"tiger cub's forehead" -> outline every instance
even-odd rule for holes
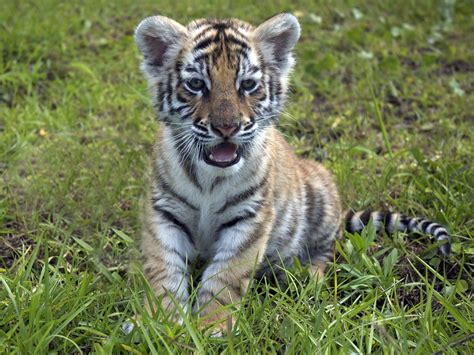
[[[250,32],[254,30],[254,27],[250,24],[244,21],[237,19],[203,19],[195,19],[186,26],[187,30],[191,33],[199,33],[204,34],[203,30],[207,31],[224,29],[233,29],[237,31],[246,32]]]
[[[182,59],[184,66],[184,70],[190,72],[194,71],[202,74],[209,75],[208,70],[230,69],[235,70],[236,74],[242,74],[249,71],[257,72],[260,64],[259,56],[253,40],[252,34],[255,28],[249,24],[238,19],[220,20],[199,19],[192,22],[187,26],[188,34],[184,50]]]

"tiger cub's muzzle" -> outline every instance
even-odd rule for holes
[[[210,147],[204,155],[204,160],[207,164],[219,167],[224,168],[234,165],[240,161],[241,153],[238,145],[229,141],[234,136],[238,134],[241,128],[241,123],[233,121],[235,122],[220,122],[212,123],[211,121],[210,127],[213,132],[224,140],[224,141]]]

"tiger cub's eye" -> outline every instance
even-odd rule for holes
[[[189,79],[186,83],[190,90],[195,91],[197,92],[202,90],[205,86],[205,84],[203,80],[195,78]]]
[[[254,89],[257,85],[257,83],[255,80],[251,79],[245,79],[247,80],[242,80],[240,85],[242,89],[246,91],[250,91]]]

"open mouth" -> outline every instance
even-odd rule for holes
[[[239,162],[240,158],[239,150],[237,145],[229,142],[223,142],[219,144],[212,147],[206,152],[204,156],[204,160],[207,164],[219,167],[224,168],[231,166]]]

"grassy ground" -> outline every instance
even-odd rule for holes
[[[0,16],[0,352],[44,353],[99,352],[161,353],[166,352],[226,352],[415,353],[473,353],[473,335],[474,195],[473,191],[474,99],[474,4],[470,0],[340,1],[266,1],[257,5],[250,1],[204,2],[198,5],[193,1],[104,1],[66,2],[3,1]],[[399,236],[347,235],[324,283],[305,282],[305,271],[295,269],[289,274],[290,286],[286,292],[261,282],[245,298],[239,316],[240,335],[212,339],[196,329],[196,319],[189,317],[183,326],[142,318],[140,327],[127,337],[120,329],[121,323],[141,311],[145,283],[137,261],[138,207],[144,188],[144,173],[156,125],[144,81],[138,69],[139,57],[132,38],[134,26],[143,18],[159,12],[184,22],[201,16],[238,17],[256,23],[280,11],[291,11],[299,17],[304,31],[297,49],[299,61],[294,74],[293,95],[280,127],[300,155],[323,161],[336,175],[346,208],[388,208],[429,217],[444,223],[453,234],[453,254],[449,261],[440,260],[427,238]]]

